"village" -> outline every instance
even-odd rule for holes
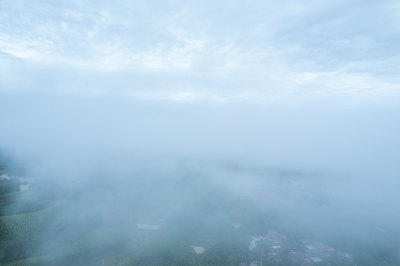
[[[14,177],[7,174],[5,170],[1,169],[0,170],[0,192],[3,193],[9,193],[19,191],[25,191],[29,189],[30,185],[30,184],[34,182],[32,178]]]
[[[259,251],[260,257],[259,261],[253,261],[247,264],[243,262],[242,266],[283,265],[299,265],[303,266],[324,265],[356,265],[354,262],[354,258],[350,253],[336,250],[336,249],[325,244],[311,239],[304,239],[297,243],[278,231],[270,230],[265,236],[253,236],[250,242],[249,250]]]
[[[250,239],[248,249],[249,253],[249,257],[254,257],[250,254],[257,254],[258,259],[242,262],[238,265],[243,266],[295,265],[304,266],[325,265],[329,266],[342,265],[352,266],[357,265],[354,260],[354,256],[348,252],[342,251],[326,244],[312,239],[303,239],[299,241],[295,241],[288,236],[275,230],[268,230],[267,234],[252,236]],[[137,224],[137,228],[140,230],[151,231],[163,229],[157,224]],[[208,248],[201,246],[192,245],[190,246],[195,254],[203,254]],[[234,231],[239,231],[241,227],[241,223],[235,222],[233,226]]]

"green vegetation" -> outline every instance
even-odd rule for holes
[[[150,201],[135,203],[142,209],[151,207],[155,210],[150,213],[142,212],[132,215],[113,213],[114,217],[103,213],[102,201],[97,202],[100,207],[89,211],[85,205],[75,205],[77,200],[82,203],[92,199],[92,194],[84,192],[66,194],[61,198],[53,196],[46,191],[53,191],[50,187],[34,186],[29,191],[1,194],[0,199],[2,214],[0,218],[0,265],[103,265],[162,265],[236,265],[249,257],[247,230],[234,231],[231,219],[239,219],[241,215],[255,217],[255,212],[248,208],[240,210],[240,204],[216,191],[209,190],[209,202],[197,202],[199,197],[204,197],[205,189],[203,184],[196,183],[197,187],[185,184],[187,194],[194,190],[196,191],[186,197],[195,202],[196,209],[180,208],[176,209],[166,206],[155,209]],[[168,217],[162,221],[161,230],[139,230],[137,226],[138,222],[158,223],[161,216]],[[203,254],[195,254],[192,245],[204,246],[206,250]],[[227,221],[226,214],[230,217]]]

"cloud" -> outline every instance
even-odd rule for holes
[[[337,1],[322,4],[317,1],[310,1],[306,4],[295,1],[286,1],[278,3],[265,3],[261,1],[235,1],[228,3],[170,1],[162,4],[119,1],[111,5],[105,1],[80,3],[76,1],[63,2],[56,5],[50,2],[3,1],[1,5],[0,46],[1,55],[0,66],[13,76],[1,81],[2,92],[17,89],[20,93],[26,85],[18,79],[30,80],[29,91],[71,92],[84,94],[99,93],[126,93],[148,99],[216,101],[265,101],[295,97],[300,99],[337,96],[368,101],[372,99],[389,100],[398,99],[399,87],[398,72],[399,60],[397,43],[400,35],[397,29],[396,4],[392,1],[377,2]],[[53,88],[49,89],[45,83],[47,74],[51,75]],[[69,77],[76,76],[85,83],[71,82]],[[122,75],[125,81],[124,85],[118,80]],[[108,80],[107,87],[102,84],[103,79]]]

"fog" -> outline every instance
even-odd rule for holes
[[[291,1],[183,1],[147,2],[133,1],[63,1],[55,3],[43,0],[32,2],[3,0],[0,4],[0,265],[117,265],[233,265],[248,266],[283,265],[400,265],[400,177],[400,131],[399,40],[399,4],[395,1]]]
[[[1,144],[3,154],[13,159],[16,174],[35,178],[35,184],[44,184],[56,201],[65,200],[71,203],[50,220],[48,234],[38,245],[44,250],[90,227],[101,228],[120,225],[128,221],[134,224],[151,224],[166,220],[162,229],[176,237],[176,228],[184,228],[191,234],[200,234],[204,230],[211,234],[211,238],[219,239],[221,233],[212,231],[222,223],[245,223],[246,215],[235,213],[235,205],[246,205],[260,215],[260,222],[267,218],[264,227],[291,232],[306,238],[312,238],[338,245],[355,240],[361,248],[377,245],[398,249],[400,208],[398,204],[399,140],[400,126],[398,122],[399,108],[391,105],[361,105],[327,100],[276,104],[222,103],[150,101],[116,97],[36,96],[25,99],[16,94],[4,96],[1,114],[2,127]],[[51,223],[57,224],[57,219],[62,219],[66,230],[55,232],[51,230]],[[33,201],[26,195],[21,196],[20,202]],[[189,223],[195,219],[195,226]]]

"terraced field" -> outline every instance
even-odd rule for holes
[[[6,193],[0,195],[2,215],[0,217],[0,264],[9,266],[36,265],[136,265],[236,265],[243,261],[249,260],[247,247],[248,243],[247,234],[245,230],[238,232],[229,221],[218,222],[219,228],[215,228],[217,221],[209,221],[207,225],[198,217],[183,212],[165,219],[159,219],[163,214],[162,209],[147,215],[140,213],[123,213],[126,209],[107,208],[106,217],[112,216],[112,220],[106,220],[102,211],[106,206],[90,211],[86,207],[76,206],[76,198],[87,197],[77,194],[67,195],[63,198],[43,194],[51,189],[37,186],[33,186],[29,191]],[[140,222],[160,224],[159,230],[149,230],[146,225],[139,226]],[[195,254],[192,245],[200,245],[206,247],[204,254]],[[73,210],[75,216],[64,216]],[[183,221],[186,227],[181,227]]]

